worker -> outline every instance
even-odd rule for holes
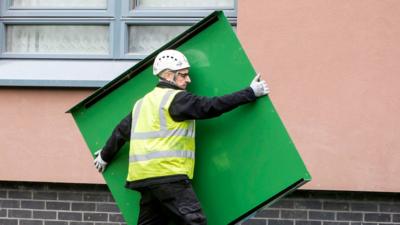
[[[195,119],[206,119],[216,117],[241,105],[255,101],[257,98],[269,94],[269,89],[265,81],[260,79],[260,75],[256,75],[248,88],[223,96],[210,98],[198,96],[186,91],[187,85],[191,83],[189,72],[190,65],[186,57],[180,52],[176,50],[164,50],[156,56],[153,66],[153,72],[159,79],[157,86],[134,104],[133,111],[117,125],[103,148],[97,152],[94,163],[99,172],[103,172],[119,150],[126,142],[130,141],[129,164],[126,187],[141,192],[141,198],[138,225],[166,225],[172,220],[178,225],[202,225],[207,224],[206,219],[197,197],[192,187],[191,181],[193,177],[195,158]]]

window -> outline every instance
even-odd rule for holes
[[[234,1],[230,0],[201,0],[203,1],[195,0],[184,0],[186,1],[178,0],[170,0],[166,1],[152,0],[136,0],[138,1],[131,0],[131,6],[151,8],[149,7],[158,8],[179,8],[184,9],[186,8],[191,9],[195,8],[204,9],[213,9],[217,8],[224,9],[234,8]]]
[[[109,50],[109,34],[107,25],[54,25],[7,25],[5,31],[5,44],[6,48],[4,52],[28,54],[80,54],[84,55],[89,54],[108,54]]]
[[[236,25],[236,10],[237,0],[170,0],[166,1],[156,0],[0,0],[0,86],[100,87],[105,84],[131,67],[137,62],[172,39],[215,10],[224,10],[225,14],[232,25]]]
[[[9,6],[13,9],[86,9],[106,9],[107,5],[107,0],[68,0],[70,1],[62,0],[34,0],[36,1],[30,0],[11,0]]]
[[[167,42],[216,9],[223,10],[234,25],[236,21],[236,0],[172,0],[166,1],[152,0],[23,0],[1,0],[0,5],[0,41],[0,57],[10,59],[95,59],[141,59]]]
[[[146,55],[158,49],[163,43],[167,43],[170,39],[171,40],[179,34],[189,28],[189,26],[177,26],[155,25],[128,25],[128,54]]]

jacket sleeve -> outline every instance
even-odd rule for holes
[[[216,117],[226,112],[228,112],[241,105],[244,104],[255,101],[257,97],[255,95],[252,89],[250,87],[227,95],[216,97],[207,97],[197,96],[185,91],[178,93],[174,98],[171,103],[169,110],[170,115],[174,120],[178,122],[186,120],[201,119],[206,119]]]
[[[132,117],[132,113],[131,113],[127,116],[116,126],[101,152],[101,156],[104,161],[109,163],[122,147],[126,142],[130,140],[131,127]]]

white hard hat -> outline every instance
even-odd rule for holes
[[[189,63],[186,57],[180,52],[176,50],[165,50],[161,52],[156,56],[153,66],[153,75],[157,75],[164,70],[167,69],[175,71],[178,70],[188,68],[190,67]]]

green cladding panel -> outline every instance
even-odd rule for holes
[[[268,96],[266,96],[253,103],[242,106],[217,118],[196,121],[196,160],[195,177],[193,183],[210,225],[223,225],[236,223],[261,207],[268,205],[311,179],[298,153]],[[158,81],[152,73],[152,63],[157,53],[165,49],[174,48],[184,53],[187,57],[191,65],[190,71],[192,82],[189,86],[189,91],[202,96],[221,96],[247,87],[256,73],[225,16],[220,12],[215,12],[204,19],[100,89],[70,110],[89,148],[92,153],[103,147],[115,126],[131,111],[134,103],[148,92],[152,90]],[[128,225],[136,224],[139,208],[140,193],[124,188],[127,173],[129,144],[126,144],[104,172],[104,177]]]

